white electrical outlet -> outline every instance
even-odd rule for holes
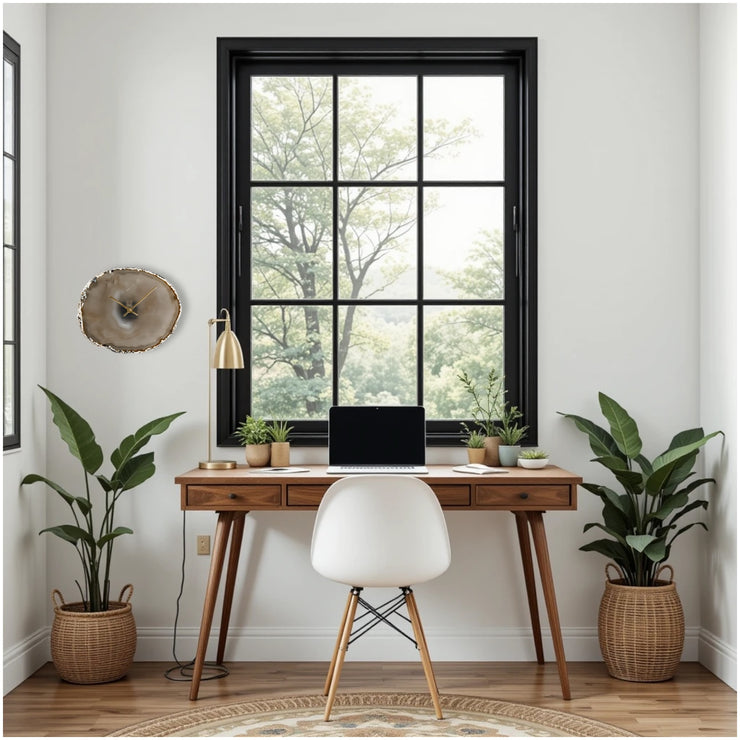
[[[210,555],[210,535],[197,535],[196,542],[196,550],[198,555]]]

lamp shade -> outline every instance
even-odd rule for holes
[[[220,335],[217,340],[212,360],[212,367],[219,369],[239,369],[244,368],[244,360],[241,346],[238,339],[231,329],[230,319],[227,317],[224,330]]]

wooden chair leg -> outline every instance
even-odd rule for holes
[[[339,628],[335,645],[325,683],[323,694],[324,696],[328,695],[340,646],[351,604],[353,595],[353,593],[350,589],[342,618]]]
[[[435,679],[427,645],[416,603],[414,595],[410,588],[404,591],[404,593],[407,607],[411,621],[416,641],[420,651],[422,663],[435,711],[437,719],[443,719],[443,716],[440,704],[438,688]]]
[[[359,598],[359,591],[356,589],[352,589],[349,600],[347,614],[345,621],[338,653],[336,657],[332,678],[330,683],[325,711],[324,720],[328,722],[330,717],[331,710],[335,699],[339,681],[351,633]]]

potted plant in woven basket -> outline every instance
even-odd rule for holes
[[[600,497],[603,503],[603,522],[586,523],[584,532],[596,527],[609,535],[582,546],[580,550],[600,552],[614,562],[607,564],[605,590],[600,605],[598,627],[600,648],[610,675],[629,681],[652,682],[671,679],[679,665],[684,639],[683,611],[673,578],[673,569],[664,563],[670,556],[672,544],[678,536],[697,525],[707,528],[703,521],[686,522],[685,515],[698,508],[707,509],[708,501],[690,497],[696,489],[715,480],[707,478],[691,479],[699,449],[722,431],[706,434],[700,427],[676,433],[665,451],[651,461],[642,454],[642,443],[636,423],[619,403],[599,392],[600,408],[609,425],[609,431],[581,416],[565,414],[588,438],[596,461],[610,470],[625,492],[619,493],[604,485],[584,483],[582,487]],[[665,569],[671,572],[667,579],[660,577]],[[609,568],[615,572],[610,579]]]
[[[102,683],[115,680],[125,675],[133,660],[136,644],[136,629],[130,602],[133,588],[130,584],[123,587],[117,601],[110,599],[110,572],[115,542],[119,536],[133,533],[129,527],[115,525],[116,504],[120,497],[150,478],[155,473],[154,452],[136,454],[156,435],[163,433],[182,412],[153,420],[125,438],[109,457],[114,470],[110,478],[98,472],[105,457],[89,424],[72,408],[52,392],[42,387],[50,403],[54,422],[70,452],[81,463],[85,488],[80,492],[70,492],[57,483],[37,474],[26,475],[21,484],[44,483],[61,497],[70,509],[73,522],[44,528],[39,534],[48,532],[71,544],[76,550],[82,566],[83,579],[76,582],[82,601],[68,604],[56,588],[51,592],[55,615],[51,633],[52,660],[61,678],[73,683],[84,684]],[[91,486],[92,479],[96,480],[102,490],[96,497]]]

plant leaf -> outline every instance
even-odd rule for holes
[[[95,541],[85,529],[72,525],[59,525],[43,529],[38,533],[41,534],[48,532],[53,534],[68,542],[76,545],[78,541],[82,540],[91,547],[95,547]]]
[[[103,453],[101,448],[97,443],[93,432],[89,424],[73,409],[61,399],[46,388],[39,386],[46,395],[50,402],[53,416],[53,421],[59,430],[62,440],[66,442],[72,455],[78,459],[87,473],[94,474],[99,468],[103,461]]]
[[[603,393],[599,391],[599,403],[604,417],[609,421],[611,434],[623,454],[632,459],[636,458],[641,453],[642,443],[636,423],[618,403]]]
[[[147,444],[152,436],[160,434],[167,430],[174,419],[186,413],[183,411],[153,420],[145,424],[133,434],[128,436],[121,442],[119,446],[111,455],[111,461],[117,472],[123,464],[124,464],[144,446]]]
[[[591,448],[595,455],[599,457],[621,456],[618,446],[612,436],[604,429],[593,422],[580,416],[558,412],[566,418],[571,419],[579,430],[588,435]]]
[[[657,457],[653,462],[653,467],[657,475],[660,469],[673,463],[691,454],[699,449],[703,446],[711,439],[719,434],[723,434],[723,431],[716,431],[686,444],[671,448]]]
[[[665,539],[656,539],[643,550],[643,553],[652,561],[658,563],[666,559],[666,543]]]
[[[642,553],[650,544],[657,539],[652,535],[644,534],[638,535],[630,535],[625,538],[628,545],[635,550]]]
[[[584,551],[595,551],[613,560],[626,569],[630,569],[630,559],[627,551],[624,546],[619,543],[612,540],[602,539],[593,541],[580,547],[579,550]]]
[[[127,527],[120,526],[111,532],[104,535],[99,539],[97,543],[98,547],[102,548],[105,544],[114,539],[124,534],[133,534],[133,530]]]
[[[27,474],[21,482],[22,485],[35,483],[36,482],[43,482],[56,492],[72,507],[75,497],[67,492],[62,486],[42,476],[35,474]]]
[[[116,487],[122,490],[129,490],[139,485],[154,475],[156,469],[154,463],[154,452],[149,452],[128,460],[117,474],[118,477],[114,479]]]

